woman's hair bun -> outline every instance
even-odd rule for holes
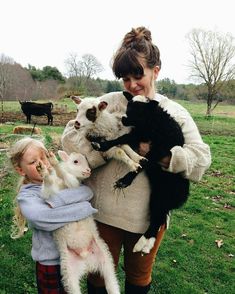
[[[142,26],[143,27],[134,28],[128,33],[125,36],[123,40],[123,44],[122,45],[126,47],[130,47],[133,45],[131,44],[137,43],[143,40],[145,40],[151,42],[152,42],[151,32],[149,30]]]

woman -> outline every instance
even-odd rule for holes
[[[90,154],[86,154],[88,160],[95,169],[86,184],[90,186],[94,193],[94,197],[92,201],[93,206],[98,209],[98,214],[95,216],[101,237],[106,241],[113,256],[115,264],[118,264],[121,248],[123,248],[124,256],[124,265],[126,277],[125,284],[125,293],[146,293],[150,290],[152,267],[167,225],[162,226],[158,232],[154,246],[150,253],[143,256],[139,253],[132,253],[135,244],[148,227],[149,223],[149,203],[150,187],[144,172],[140,173],[130,186],[122,191],[114,192],[113,187],[115,182],[127,173],[127,167],[123,163],[113,160],[107,163],[96,152],[97,162],[93,152],[92,159]],[[184,147],[176,146],[172,148],[171,155],[163,158],[159,162],[167,171],[175,173],[181,172],[188,180],[199,181],[211,162],[210,150],[208,145],[203,142],[196,125],[186,109],[166,97],[155,93],[155,82],[158,76],[161,66],[160,53],[158,47],[152,43],[151,32],[144,27],[139,27],[126,34],[113,59],[113,71],[116,77],[123,80],[125,90],[134,96],[141,95],[157,100],[160,106],[170,114],[180,125],[184,134],[185,142]],[[124,114],[127,101],[123,94],[115,92],[104,95],[101,99],[107,101],[111,111],[119,111]],[[71,120],[65,128],[62,138],[63,147],[68,153],[76,148],[76,131]],[[89,276],[88,281],[88,293],[106,293],[102,279],[97,276]],[[143,155],[147,153],[150,147],[149,143],[140,143],[139,153]]]

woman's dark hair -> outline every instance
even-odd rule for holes
[[[161,67],[160,52],[157,46],[152,43],[152,39],[150,31],[144,27],[139,27],[135,29],[133,28],[130,32],[126,34],[122,42],[121,46],[114,55],[112,68],[114,75],[118,78],[122,78],[130,74],[137,76],[143,76],[144,72],[143,65],[138,59],[142,59],[149,68],[153,68],[158,65],[160,69]]]

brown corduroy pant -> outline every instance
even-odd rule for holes
[[[143,257],[141,253],[133,253],[134,246],[141,236],[141,234],[132,233],[124,230],[101,223],[97,222],[98,229],[101,237],[105,240],[113,257],[114,262],[116,269],[118,264],[118,263],[122,246],[123,246],[124,262],[124,268],[126,276],[126,280],[132,285],[143,286],[150,284],[151,278],[152,269],[155,259],[157,253],[165,232],[165,225],[162,226],[157,234],[155,244],[149,254],[143,255]],[[104,287],[104,281],[98,274],[96,275],[91,274],[88,278],[89,282],[96,287]]]

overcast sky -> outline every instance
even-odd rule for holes
[[[189,73],[186,66],[189,58],[187,41],[184,36],[194,28],[201,28],[207,30],[215,30],[225,33],[231,33],[235,38],[234,0],[228,0],[138,0],[8,0],[0,0],[0,52],[12,58],[23,66],[30,64],[42,69],[45,65],[56,66],[64,75],[66,71],[64,62],[70,53],[76,53],[79,57],[88,53],[95,56],[105,69],[99,76],[100,78],[114,79],[110,66],[110,60],[125,34],[133,27],[146,26],[152,33],[152,39],[158,46],[161,52],[162,68],[159,79],[167,77],[174,80],[178,83],[188,83]]]

